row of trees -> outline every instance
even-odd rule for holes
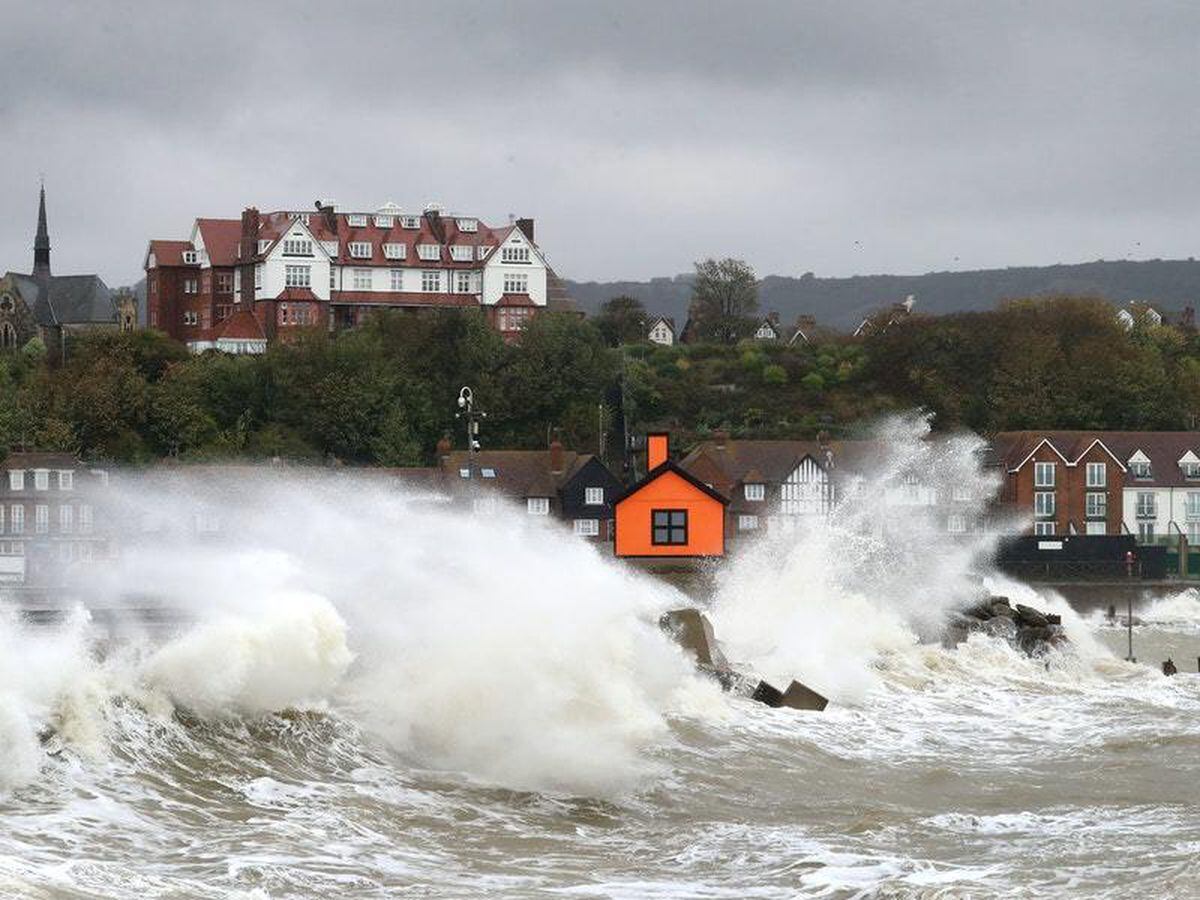
[[[186,458],[271,457],[389,465],[427,464],[441,435],[456,432],[454,397],[468,383],[489,415],[483,443],[490,447],[543,448],[556,431],[569,446],[596,449],[603,431],[611,448],[620,448],[622,421],[635,433],[666,426],[686,441],[720,427],[748,437],[810,437],[820,430],[844,430],[887,411],[920,407],[933,411],[937,427],[967,426],[982,432],[1020,428],[1191,429],[1200,406],[1200,337],[1142,324],[1129,333],[1115,322],[1110,304],[1096,299],[1058,298],[1012,302],[993,312],[906,320],[869,339],[831,338],[795,347],[751,341],[659,346],[642,343],[613,348],[607,322],[548,312],[533,319],[516,346],[503,342],[478,311],[443,311],[428,315],[382,314],[360,329],[335,335],[315,333],[256,357],[190,356],[181,346],[154,332],[92,334],[72,339],[64,365],[52,368],[36,346],[0,356],[0,447],[71,451],[92,458],[139,462],[172,455]],[[735,335],[719,323],[712,327],[727,341]]]

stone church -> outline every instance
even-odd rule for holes
[[[44,185],[40,192],[39,208],[32,273],[6,272],[0,280],[0,351],[23,347],[34,337],[40,337],[52,359],[61,359],[67,334],[97,328],[125,328],[128,311],[122,316],[110,290],[98,275],[55,275],[51,273],[50,244],[47,223]]]

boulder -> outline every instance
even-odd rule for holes
[[[991,605],[991,609],[993,616],[1001,616],[1012,619],[1016,617],[1016,612],[1010,604],[1008,598],[1000,597],[992,598]]]
[[[1016,607],[1016,618],[1019,625],[1031,627],[1042,627],[1049,624],[1045,615],[1041,612],[1031,607],[1019,603]]]
[[[694,608],[684,608],[666,612],[660,617],[659,624],[662,629],[672,635],[676,642],[693,656],[698,666],[717,672],[728,672],[730,667],[716,640],[711,623],[700,611]]]

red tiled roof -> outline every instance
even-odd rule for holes
[[[1196,480],[1187,480],[1178,464],[1180,459],[1190,451],[1200,458],[1200,432],[1076,431],[1063,430],[1047,431],[1002,432],[993,436],[991,443],[996,460],[1008,471],[1020,466],[1045,439],[1073,466],[1098,439],[1125,467],[1133,455],[1140,450],[1151,462],[1151,479],[1130,480],[1129,484],[1143,484],[1149,487],[1196,486]]]
[[[241,234],[241,219],[215,219],[199,218],[197,223],[211,266],[232,266],[238,262],[238,250]]]
[[[185,251],[194,249],[190,241],[152,240],[149,246],[149,253],[154,254],[157,265],[162,266],[177,266],[184,265],[182,254]]]
[[[501,296],[495,305],[507,307],[530,307],[538,305],[526,294],[510,294],[506,293]]]
[[[274,299],[282,301],[297,301],[322,302],[318,296],[309,288],[297,287],[287,287]]]
[[[219,325],[211,330],[216,340],[224,339],[239,340],[265,340],[265,335],[257,318],[249,310],[239,310]]]
[[[419,244],[432,244],[444,247],[463,246],[477,247],[482,244],[495,248],[510,236],[516,225],[492,228],[479,221],[476,232],[460,231],[457,218],[474,218],[443,215],[440,219],[444,232],[444,240],[438,241],[426,216],[419,216],[420,227],[416,229],[400,228],[400,214],[393,214],[393,228],[382,228],[375,226],[375,213],[357,213],[367,216],[368,226],[350,226],[348,212],[336,212],[337,229],[331,229],[323,213],[308,212],[308,229],[318,241],[338,240],[338,254],[336,261],[339,265],[368,267],[372,266],[430,268],[477,268],[479,261],[474,251],[470,260],[453,260],[448,250],[443,252],[440,261],[421,260],[416,249]],[[277,241],[291,225],[297,214],[290,211],[261,213],[259,239]],[[367,258],[350,257],[349,242],[365,242],[371,244],[371,256]],[[383,255],[384,243],[405,245],[405,259],[388,259]]]

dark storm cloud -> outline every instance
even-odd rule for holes
[[[578,278],[642,277],[683,271],[704,254],[743,255],[762,273],[906,271],[1122,257],[1192,255],[1200,190],[1194,171],[1200,137],[1195,114],[1198,10],[1193,4],[1063,3],[322,3],[269,4],[92,3],[73,5],[6,4],[0,17],[2,182],[8,213],[0,222],[0,266],[27,267],[39,172],[46,172],[57,269],[98,270],[113,284],[136,279],[148,237],[183,237],[195,215],[236,215],[244,205],[305,207],[320,194],[363,209],[391,199],[411,209],[433,199],[497,222],[510,213],[537,216],[540,239],[560,271]]]

